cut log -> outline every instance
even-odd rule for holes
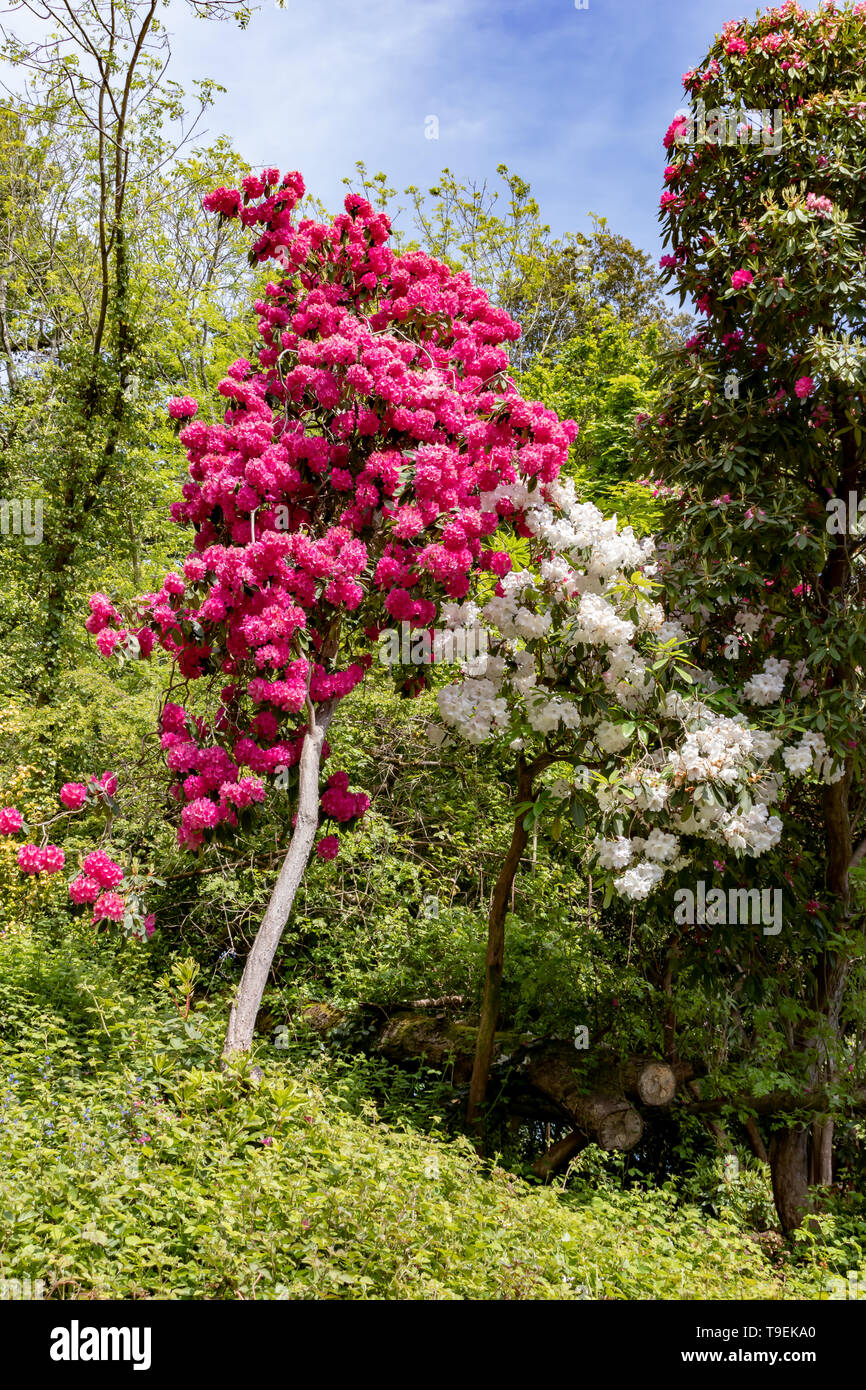
[[[643,1135],[643,1122],[637,1110],[623,1097],[614,1097],[602,1095],[591,1095],[574,1101],[572,1113],[579,1122],[581,1129],[604,1150],[628,1150],[634,1147]]]
[[[573,1119],[576,1127],[605,1150],[631,1149],[643,1134],[643,1123],[639,1114],[622,1094],[595,1091],[588,1094],[581,1085],[575,1072],[575,1051],[563,1045],[553,1045],[527,1054],[520,1065],[521,1073],[530,1084],[545,1095]]]
[[[630,1058],[620,1065],[619,1070],[620,1083],[625,1094],[636,1096],[643,1104],[656,1107],[670,1105],[675,1098],[678,1087],[677,1077],[672,1066],[665,1062],[649,1058]]]
[[[314,1002],[304,1006],[301,1011],[304,1021],[317,1032],[324,1034],[331,1031],[342,1023],[346,1016],[344,1011],[339,1010],[328,1004],[321,1002]]]
[[[582,1054],[563,1043],[541,1044],[528,1048],[516,1034],[500,1033],[495,1036],[494,1059],[500,1062],[524,1054],[517,1063],[521,1079],[549,1101],[555,1113],[570,1121],[587,1138],[607,1150],[632,1149],[644,1132],[640,1115],[627,1100],[618,1079],[593,1085],[591,1091],[579,1082],[575,1067],[580,1068]],[[381,1055],[398,1062],[422,1058],[435,1066],[452,1066],[455,1084],[466,1084],[471,1074],[476,1030],[473,1024],[445,1017],[403,1012],[389,1019],[379,1033],[374,1047]],[[667,1093],[667,1077],[658,1078],[652,1068],[665,1065],[652,1062],[646,1089],[654,1094]],[[636,1071],[640,1077],[647,1071],[645,1062]]]
[[[466,1005],[467,999],[465,995],[454,994],[431,998],[424,998],[411,1001],[407,1007],[415,1010],[424,1009],[458,1008]]]
[[[472,1025],[440,1015],[436,1016],[413,1012],[400,1012],[388,1019],[375,1041],[375,1050],[385,1057],[398,1063],[422,1059],[434,1066],[452,1065],[455,1085],[467,1084],[471,1075],[477,1029]],[[505,1053],[508,1045],[513,1047],[517,1041],[516,1036],[502,1034],[497,1037],[495,1055],[500,1056]]]

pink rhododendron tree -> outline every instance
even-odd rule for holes
[[[194,418],[197,403],[186,397],[170,402],[191,467],[173,518],[195,532],[191,551],[177,573],[123,611],[104,594],[93,595],[87,626],[105,658],[146,659],[158,645],[172,658],[172,697],[162,708],[160,734],[178,811],[178,840],[192,851],[237,830],[278,780],[297,789],[297,817],[287,852],[233,1003],[225,1053],[248,1050],[268,974],[322,818],[350,828],[365,813],[367,797],[349,790],[346,773],[332,774],[320,797],[320,765],[329,752],[325,736],[337,706],[358,684],[372,660],[371,644],[385,620],[429,627],[442,600],[464,600],[479,573],[506,574],[511,561],[488,542],[503,522],[521,529],[521,508],[495,490],[520,483],[526,492],[555,479],[577,429],[542,406],[524,401],[508,375],[507,346],[521,330],[468,279],[418,251],[397,258],[388,246],[389,220],[355,194],[330,225],[292,218],[304,188],[299,174],[245,178],[242,191],[219,189],[205,199],[206,209],[253,229],[252,261],[275,261],[275,274],[256,310],[261,341],[257,362],[237,361],[219,388],[226,401],[225,421],[211,426]],[[322,860],[337,854],[339,837],[329,833],[318,842]],[[195,683],[208,714],[192,714],[189,694]]]
[[[741,684],[747,706],[761,713],[767,730],[797,729],[797,741],[783,751],[785,778],[779,809],[786,826],[778,851],[765,857],[756,884],[785,893],[785,926],[778,965],[761,942],[727,971],[732,1009],[755,1005],[742,1056],[787,1078],[773,1112],[769,1150],[777,1206],[784,1228],[794,1228],[817,1199],[811,1189],[832,1183],[834,1121],[854,1104],[843,1088],[851,1081],[865,902],[858,884],[866,849],[863,803],[866,643],[863,501],[866,485],[863,303],[866,296],[866,114],[862,77],[866,55],[866,4],[806,10],[791,1],[751,20],[729,22],[700,66],[683,77],[688,97],[719,117],[699,141],[697,122],[678,118],[663,138],[668,157],[661,219],[670,250],[661,263],[671,284],[700,314],[695,334],[667,367],[667,390],[658,419],[645,425],[646,452],[658,480],[681,493],[682,545],[666,576],[667,591],[699,637],[702,659],[720,681]]]

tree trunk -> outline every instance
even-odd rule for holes
[[[261,925],[251,947],[231,1010],[223,1052],[223,1058],[249,1051],[261,1002],[274,958],[313,847],[318,821],[319,799],[319,771],[325,734],[334,712],[335,702],[329,699],[315,708],[310,704],[310,723],[304,742],[299,767],[299,787],[297,820],[288,849]]]
[[[643,1131],[643,1123],[638,1112],[625,1097],[621,1080],[613,1069],[592,1083],[595,1088],[587,1094],[585,1082],[579,1075],[581,1054],[561,1044],[553,1044],[541,1050],[529,1053],[520,1067],[521,1076],[568,1115],[579,1129],[603,1149],[610,1150],[630,1149],[641,1139]],[[636,1089],[647,1064],[638,1063],[633,1080]]]
[[[488,941],[485,966],[485,981],[467,1109],[467,1121],[479,1128],[481,1108],[485,1097],[494,1047],[494,1037],[499,1017],[504,954],[505,924],[509,896],[520,860],[528,840],[527,832],[524,828],[525,810],[521,810],[515,817],[511,843],[494,888],[488,919]],[[517,797],[518,804],[530,801],[536,765],[529,769],[521,756],[518,763]]]
[[[809,1129],[802,1125],[778,1131],[772,1135],[770,1146],[770,1164],[775,1205],[784,1232],[788,1234],[799,1226],[809,1209],[808,1190],[809,1168]]]
[[[15,391],[17,384],[13,353],[9,337],[7,323],[7,284],[5,278],[0,281],[0,343],[2,347],[7,376],[7,381],[10,393]]]
[[[813,1123],[811,1133],[809,1176],[810,1186],[829,1186],[833,1180],[833,1147],[834,1125],[833,1119]]]
[[[822,788],[822,815],[826,856],[826,888],[837,902],[840,913],[839,934],[847,927],[851,908],[852,827],[849,802],[853,769],[850,760],[842,779]],[[850,962],[845,948],[840,952],[821,951],[816,962],[817,992],[817,1011],[831,1040],[839,1038],[841,1014]],[[842,609],[851,580],[851,538],[846,534],[834,537],[825,568],[820,575],[817,590],[825,624],[829,625]],[[833,1120],[823,1119],[812,1123],[804,1162],[808,1182],[813,1185],[828,1185],[832,1182]],[[837,494],[846,499],[859,490],[862,465],[859,445],[849,430],[840,406],[835,417],[841,440],[842,464],[836,486]],[[835,1069],[832,1044],[820,1031],[806,1038],[805,1049],[809,1058],[808,1072],[810,1087],[831,1086]],[[854,678],[850,665],[843,661],[830,671],[826,684],[827,690],[842,689]],[[777,1201],[779,1216],[787,1230],[786,1219]]]
[[[826,887],[841,903],[843,926],[848,922],[851,892],[849,872],[852,836],[849,803],[851,772],[850,765],[844,777],[834,784],[824,787],[822,802],[827,857]],[[825,951],[820,952],[816,962],[817,1006],[830,1036],[838,1040],[844,993],[851,962],[843,952]],[[829,1186],[833,1179],[833,1151],[834,1121],[826,1118],[813,1121],[810,1129],[807,1166],[809,1186]],[[835,1078],[835,1065],[832,1048],[826,1037],[819,1035],[808,1039],[807,1045],[811,1054],[809,1073],[811,1085],[829,1087]]]

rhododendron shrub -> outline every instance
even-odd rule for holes
[[[730,716],[730,692],[694,663],[695,638],[653,598],[657,565],[654,541],[617,528],[616,517],[605,519],[593,504],[577,502],[571,482],[551,484],[527,511],[525,525],[536,541],[531,553],[537,567],[509,574],[483,609],[488,651],[465,666],[462,676],[439,691],[437,698],[443,723],[473,744],[496,738],[525,757],[547,748],[576,768],[573,784],[558,779],[544,796],[553,814],[571,813],[578,793],[590,792],[599,826],[631,824],[632,840],[620,841],[613,862],[603,836],[596,841],[601,870],[634,867],[611,881],[611,889],[630,899],[645,899],[665,875],[665,865],[679,869],[692,858],[685,845],[696,838],[740,854],[759,856],[779,843],[783,823],[769,811],[778,796],[788,750],[775,760],[784,740],[753,725],[744,711]],[[665,837],[667,852],[640,859],[641,831]],[[452,622],[471,619],[466,606],[443,615]],[[435,725],[430,731],[434,741],[442,739]]]
[[[665,586],[699,635],[704,663],[721,682],[742,683],[745,707],[760,712],[767,730],[795,723],[799,733],[783,754],[787,778],[779,806],[785,829],[779,852],[761,865],[760,885],[785,890],[785,1022],[755,1030],[752,1054],[789,1071],[793,1089],[833,1088],[849,1070],[846,1053],[847,997],[864,913],[853,875],[866,850],[862,803],[866,632],[863,533],[856,516],[866,485],[862,432],[866,386],[863,306],[866,301],[866,5],[808,11],[788,3],[752,21],[728,23],[701,66],[683,77],[688,99],[727,111],[781,110],[782,141],[685,144],[686,124],[674,121],[667,133],[666,199],[660,216],[670,250],[662,262],[668,280],[700,313],[694,334],[672,363],[659,416],[644,426],[646,453],[658,480],[682,491],[682,541]],[[775,1136],[772,1165],[778,1206],[785,1226],[796,1226],[809,1203],[808,1184],[832,1181],[832,1123],[817,1118],[809,1129],[792,1120]],[[768,974],[757,948],[747,974]],[[848,524],[828,526],[829,515],[842,513]],[[723,390],[732,373],[738,390]]]
[[[39,823],[30,826],[16,807],[7,807],[0,809],[0,835],[39,835],[40,844],[30,841],[18,848],[17,861],[21,874],[48,877],[70,869],[65,849],[49,841],[49,835],[65,829],[74,818],[96,811],[104,816],[103,843],[108,843],[118,808],[115,798],[118,788],[118,777],[110,771],[99,776],[91,775],[82,783],[64,783],[58,796],[63,809]],[[144,913],[143,880],[137,873],[128,873],[101,845],[86,854],[68,884],[69,900],[75,906],[87,906],[94,924],[119,922],[128,936],[144,940],[152,936],[155,928],[154,915]]]
[[[173,399],[170,408],[189,458],[189,478],[172,510],[175,521],[194,530],[192,551],[160,588],[122,611],[104,594],[93,595],[87,626],[103,656],[141,660],[159,646],[169,655],[184,690],[201,681],[203,715],[173,698],[162,710],[160,734],[178,811],[178,842],[193,850],[236,830],[274,788],[298,788],[295,831],[232,1010],[226,1052],[248,1049],[264,985],[321,817],[343,828],[357,823],[369,804],[362,793],[350,792],[344,774],[333,774],[319,797],[319,766],[329,751],[324,737],[337,704],[355,688],[372,661],[372,643],[384,622],[430,626],[442,601],[463,601],[480,573],[506,574],[510,559],[489,542],[501,525],[521,528],[523,507],[496,490],[518,485],[527,493],[557,477],[577,427],[521,397],[509,376],[507,348],[520,331],[472,282],[418,251],[397,258],[387,244],[389,220],[354,194],[329,226],[291,216],[304,190],[301,177],[269,169],[237,190],[220,189],[204,200],[209,210],[253,229],[252,261],[274,263],[274,275],[256,308],[260,345],[256,362],[237,361],[219,388],[226,402],[225,421],[211,425],[193,418],[192,398]],[[340,840],[329,832],[320,843],[320,858],[333,858]]]
[[[576,498],[572,482],[555,482],[520,500],[530,543],[530,568],[506,575],[480,613],[472,604],[446,605],[440,617],[453,625],[484,619],[487,649],[437,694],[442,724],[429,727],[430,740],[440,746],[449,731],[472,744],[499,745],[514,752],[518,798],[512,840],[494,891],[488,923],[487,972],[468,1113],[474,1121],[484,1096],[499,1008],[506,908],[526,838],[545,820],[598,827],[592,851],[595,871],[607,881],[606,904],[614,892],[633,901],[646,900],[664,881],[683,883],[716,854],[732,861],[765,854],[779,843],[783,823],[772,809],[783,781],[782,738],[754,726],[743,712],[730,714],[731,695],[694,662],[695,639],[677,618],[668,616],[655,597],[656,546]],[[555,767],[555,780],[540,780]]]

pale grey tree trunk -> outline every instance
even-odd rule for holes
[[[223,1053],[224,1058],[250,1051],[256,1020],[273,961],[314,844],[318,822],[319,802],[319,772],[325,735],[337,702],[329,700],[310,710],[310,725],[304,741],[300,762],[297,819],[290,843],[261,925],[251,947],[230,1013]]]

